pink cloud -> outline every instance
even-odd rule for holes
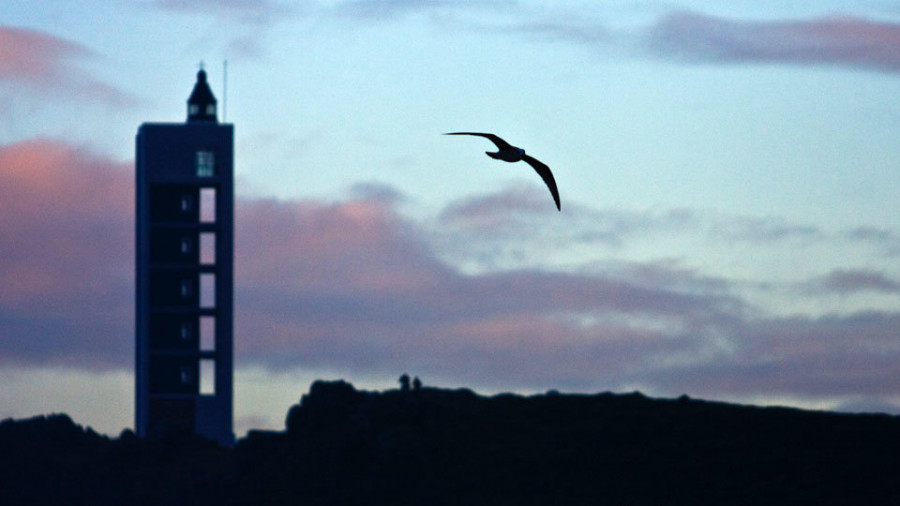
[[[678,12],[666,16],[649,31],[650,47],[659,54],[689,60],[724,62],[772,62],[845,65],[883,70],[893,72],[900,71],[900,24],[874,21],[856,17],[829,17],[807,20],[777,21],[739,21],[688,12]]]
[[[315,368],[396,374],[404,370],[427,377],[453,378],[458,384],[505,389],[597,389],[639,384],[665,392],[715,396],[770,392],[826,395],[830,392],[885,395],[887,386],[900,380],[895,347],[898,313],[862,313],[843,316],[778,318],[762,316],[729,289],[728,282],[662,262],[628,265],[614,278],[595,274],[523,269],[468,275],[440,260],[422,224],[399,215],[394,207],[397,196],[382,189],[331,202],[242,199],[237,202],[236,259],[236,363],[274,369]],[[0,147],[0,359],[0,365],[62,364],[91,369],[131,369],[133,357],[133,175],[130,164],[114,162],[89,150],[50,140],[34,140]]]
[[[111,355],[120,359],[126,357],[132,305],[126,294],[133,275],[126,260],[133,255],[133,246],[128,239],[133,229],[133,177],[125,166],[78,148],[50,140],[34,140],[0,147],[0,256],[1,321],[11,323],[0,326],[3,343],[0,361],[57,362],[62,358],[94,364],[106,363]]]
[[[354,199],[338,203],[303,202],[266,200],[247,200],[238,202],[238,213],[237,276],[253,280],[254,287],[265,287],[275,290],[290,288],[327,292],[336,291],[370,293],[380,291],[404,292],[432,282],[435,275],[440,275],[441,267],[423,251],[425,246],[411,238],[412,231],[405,229],[402,221],[388,205],[374,201]]]
[[[77,63],[97,57],[96,53],[81,44],[63,39],[41,31],[0,25],[0,83],[7,82],[23,86],[43,93],[52,92],[57,96],[68,97],[74,96],[121,105],[131,105],[136,102],[136,98],[94,78],[77,67]],[[59,94],[63,89],[66,94]]]
[[[393,372],[413,364],[437,374],[536,385],[552,377],[587,378],[610,375],[663,350],[696,346],[692,338],[671,330],[652,329],[642,319],[676,321],[675,328],[705,329],[726,317],[721,312],[735,301],[715,296],[698,296],[594,276],[524,270],[469,276],[440,262],[416,225],[399,217],[388,203],[353,199],[332,204],[243,200],[239,205],[238,288],[236,299],[241,324],[237,335],[253,337],[237,342],[238,360],[276,367],[316,366],[365,368]],[[582,316],[594,317],[597,321],[583,321]],[[637,322],[623,325],[622,318]]]
[[[63,60],[71,58],[82,58],[91,56],[91,52],[84,47],[39,31],[12,27],[0,27],[0,46],[3,50],[0,54],[0,78],[14,80],[20,80],[31,83],[38,83],[51,81],[61,78],[60,64]]]

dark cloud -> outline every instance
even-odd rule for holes
[[[486,0],[474,2],[457,2],[446,0],[345,0],[325,6],[317,4],[311,11],[362,21],[390,21],[416,14],[426,14],[446,28],[459,28],[576,43],[604,51],[621,51],[630,55],[650,55],[678,61],[728,64],[733,63],[773,63],[844,66],[891,72],[900,72],[900,23],[840,15],[801,19],[746,20],[725,18],[692,11],[667,10],[647,5],[616,10],[602,9],[573,9],[566,6],[536,9],[512,0]],[[221,17],[270,24],[289,11],[281,4],[270,1],[232,0],[223,3],[212,0],[155,0],[156,5],[174,11],[207,13]],[[632,18],[637,11],[643,12],[641,20],[653,15],[651,23],[643,25]],[[622,17],[631,20],[622,24]]]
[[[437,216],[440,226],[461,229],[474,236],[508,239],[519,236],[533,238],[536,230],[545,225],[549,228],[560,229],[559,223],[564,220],[568,231],[577,230],[576,238],[616,246],[624,244],[629,239],[654,234],[701,234],[717,240],[763,244],[806,243],[834,238],[816,226],[791,222],[779,217],[760,217],[704,212],[683,208],[641,211],[614,209],[596,209],[583,206],[576,202],[569,206],[576,212],[547,218],[546,210],[549,197],[544,191],[538,191],[534,185],[509,186],[499,192],[468,197],[452,202]],[[862,232],[856,231],[850,234],[854,236]]]
[[[439,261],[417,225],[400,218],[384,201],[350,200],[333,204],[244,201],[238,211],[241,217],[237,261],[239,282],[237,298],[243,324],[239,334],[254,337],[238,344],[238,353],[245,361],[280,367],[311,366],[383,368],[392,371],[412,363],[445,375],[476,374],[483,378],[547,377],[563,365],[541,354],[578,355],[573,349],[588,348],[605,352],[641,348],[634,336],[640,336],[648,349],[653,341],[665,348],[668,331],[648,330],[641,319],[677,321],[679,327],[703,328],[722,318],[723,307],[732,302],[721,298],[647,287],[605,277],[522,270],[468,276]],[[591,376],[593,369],[582,356],[584,371],[562,371],[563,375]],[[612,353],[596,360],[615,362]],[[628,325],[619,320],[631,317],[638,323]]]
[[[533,232],[534,220],[541,220],[549,206],[554,205],[549,193],[536,191],[532,185],[526,186],[510,186],[499,192],[490,193],[459,199],[449,204],[438,216],[440,226],[464,229],[471,234],[486,237],[504,238]]]
[[[867,68],[892,72],[900,71],[900,24],[876,21],[855,17],[827,17],[801,20],[755,21],[732,20],[691,12],[677,12],[666,15],[648,30],[647,48],[661,56],[691,61],[729,63],[754,63],[824,64]]]
[[[895,257],[900,256],[900,236],[892,231],[883,228],[865,227],[857,227],[845,233],[845,238],[856,244],[867,244],[879,249],[888,257]]]
[[[888,72],[900,72],[900,24],[851,16],[831,16],[803,19],[777,20],[752,20],[730,19],[689,11],[668,11],[642,29],[634,26],[618,27],[614,24],[615,16],[603,17],[602,11],[571,13],[562,8],[553,13],[544,12],[537,16],[525,9],[506,10],[514,15],[502,28],[475,22],[468,23],[474,28],[571,42],[606,51],[621,51],[633,55],[647,54],[677,61],[728,64],[751,63],[769,63],[827,65],[863,68]],[[405,6],[416,4],[418,9],[432,4],[401,1],[385,3]],[[375,5],[381,2],[356,2],[362,5]],[[409,9],[393,7],[390,12]]]
[[[824,276],[809,283],[811,289],[820,290],[845,294],[868,291],[887,293],[900,293],[900,281],[891,278],[880,272],[857,269],[835,269]]]
[[[576,230],[574,239],[618,245],[630,236],[662,231],[680,232],[702,226],[702,218],[689,209],[673,209],[662,211],[625,211],[617,209],[598,210],[573,202],[565,207],[573,212],[560,215],[548,215],[547,209],[553,206],[549,193],[542,187],[533,184],[509,186],[497,192],[466,197],[450,203],[438,216],[438,225],[464,231],[470,236],[506,239],[524,236],[532,240],[539,229],[545,228],[570,231]],[[560,222],[565,222],[567,227],[560,227]]]
[[[756,243],[783,243],[788,241],[801,242],[810,242],[824,238],[826,234],[817,227],[813,226],[786,222],[785,220],[777,217],[738,217],[728,216],[717,219],[710,227],[710,234],[728,241],[738,241]]]
[[[53,94],[55,101],[61,97],[72,97],[103,102],[121,106],[126,105],[133,105],[138,102],[134,97],[114,87],[95,78],[78,68],[78,64],[99,57],[95,52],[80,44],[37,30],[5,26],[0,26],[0,84],[5,83],[23,86],[29,90]]]
[[[595,208],[572,202],[566,206],[567,212],[555,215],[545,212],[553,203],[539,185],[523,185],[509,186],[497,192],[466,197],[450,203],[438,216],[433,227],[436,232],[431,240],[442,257],[455,262],[494,269],[543,261],[561,251],[572,253],[572,249],[589,249],[617,254],[632,248],[648,248],[658,244],[658,257],[663,258],[685,254],[684,245],[686,239],[699,246],[714,243],[734,254],[745,256],[748,248],[787,248],[821,246],[839,241],[862,245],[847,232],[832,233],[814,225],[792,222],[776,216],[748,216],[684,208],[633,210],[617,208]],[[873,239],[865,242],[880,250],[885,246],[884,241]],[[675,243],[680,250],[666,252],[666,248]]]
[[[807,398],[834,398],[859,396],[888,398],[896,394],[894,387],[900,379],[900,370],[897,366],[896,330],[900,324],[900,313],[870,311],[841,315],[827,315],[819,317],[797,316],[764,319],[743,323],[731,330],[738,338],[734,342],[737,346],[733,353],[724,354],[711,361],[647,372],[659,386],[676,384],[690,392],[713,397],[725,395]]]
[[[723,278],[711,276],[700,272],[694,268],[687,268],[675,259],[661,259],[653,261],[620,263],[616,268],[624,274],[625,278],[646,286],[666,287],[689,293],[698,291],[706,294],[727,293],[732,287],[732,283]]]
[[[405,370],[473,386],[510,389],[598,389],[641,385],[654,391],[716,396],[776,393],[823,396],[835,393],[881,396],[897,379],[895,340],[900,313],[862,312],[847,315],[773,317],[741,300],[730,282],[684,267],[677,261],[632,262],[611,273],[519,268],[467,274],[440,258],[425,224],[398,214],[396,191],[368,183],[346,198],[332,202],[243,199],[237,203],[236,286],[236,354],[238,363],[270,369],[304,368],[393,374]],[[0,147],[0,257],[0,365],[63,365],[94,369],[130,368],[133,358],[133,175],[129,165],[113,162],[84,149],[48,140],[35,140]],[[505,213],[536,217],[528,196],[514,193],[449,205],[441,219],[480,223],[482,213],[500,219]],[[836,272],[822,280],[846,289],[896,289],[896,280],[865,271]],[[653,215],[663,222],[704,223],[698,214],[685,210]]]
[[[406,200],[404,195],[394,188],[385,184],[374,182],[361,182],[353,184],[350,190],[354,197],[364,200],[369,200],[378,202],[389,205],[402,203]]]

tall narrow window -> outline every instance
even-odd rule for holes
[[[200,362],[200,378],[199,393],[202,395],[215,395],[215,361],[212,359],[202,359]]]
[[[215,318],[211,316],[202,316],[200,319],[200,351],[215,351]]]
[[[205,308],[215,308],[215,275],[211,273],[202,273],[200,277],[200,307]]]
[[[204,232],[200,234],[200,264],[211,265],[216,263],[216,254],[215,233],[211,232]]]
[[[214,223],[216,220],[216,188],[201,188],[200,193],[200,221],[206,223]]]
[[[210,177],[215,175],[215,157],[213,151],[206,150],[196,151],[196,175],[199,177]]]

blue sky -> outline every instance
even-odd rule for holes
[[[419,375],[426,384],[499,392],[639,390],[654,396],[688,395],[719,400],[900,413],[900,181],[899,175],[900,6],[878,1],[703,2],[375,1],[289,2],[237,0],[41,1],[6,6],[0,28],[0,417],[63,411],[111,435],[133,423],[133,138],[141,122],[181,121],[200,60],[224,111],[223,61],[227,60],[227,121],[235,124],[237,185],[236,306],[236,425],[240,435],[250,427],[281,428],[285,412],[315,378],[343,377],[365,388],[391,387],[402,372]],[[493,146],[484,139],[440,135],[459,130],[495,132],[551,166],[560,189],[562,213],[529,167],[495,162],[482,153]]]

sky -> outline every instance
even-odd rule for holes
[[[236,149],[235,426],[239,438],[252,428],[282,430],[286,413],[315,379],[345,379],[364,389],[394,388],[401,373],[419,376],[426,386],[470,388],[480,393],[619,392],[844,411],[900,413],[900,101],[900,4],[883,0],[671,1],[662,2],[374,0],[299,2],[268,0],[40,0],[5,4],[0,22],[0,419],[61,412],[110,436],[134,425],[134,138],[140,123],[185,121],[187,99],[202,61],[219,104],[219,119],[234,124]],[[563,204],[559,213],[539,177],[526,165],[493,161],[482,153],[494,147],[484,138],[442,136],[451,131],[494,132],[552,167]]]

